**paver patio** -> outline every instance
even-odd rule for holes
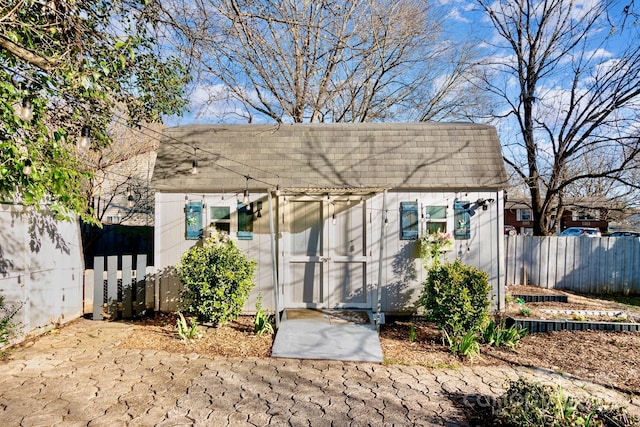
[[[196,354],[185,355],[157,351],[121,349],[118,345],[120,338],[131,332],[132,324],[117,322],[97,322],[81,319],[55,333],[42,337],[12,353],[11,360],[0,365],[0,418],[3,426],[152,426],[200,425],[204,426],[241,425],[354,425],[468,425],[463,410],[463,403],[501,394],[506,380],[521,377],[559,384],[570,393],[603,398],[629,408],[630,412],[640,416],[640,406],[624,395],[598,385],[543,370],[507,367],[479,367],[451,370],[370,363],[268,358],[237,359],[204,357]]]

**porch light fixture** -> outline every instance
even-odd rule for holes
[[[257,218],[261,218],[262,217],[261,213],[262,207],[262,201],[257,201]]]
[[[278,197],[281,195],[280,185],[278,185],[280,184],[276,185],[275,196]]]
[[[30,159],[26,159],[24,163],[23,172],[23,174],[27,176],[31,175],[32,171],[32,163]]]
[[[335,225],[336,225],[337,222],[336,217],[334,212],[332,215],[332,224]]]
[[[127,205],[129,209],[132,209],[134,206],[134,199],[131,192],[131,188],[129,185],[127,188]]]
[[[250,178],[249,176],[245,176],[246,180],[246,184],[245,189],[243,193],[243,197],[242,201],[243,205],[247,206],[250,202],[249,196],[248,183]]]
[[[33,117],[33,111],[32,104],[31,100],[27,97],[25,97],[22,101],[21,109],[20,112],[20,116],[23,120],[27,121],[31,121]]]
[[[194,147],[194,160],[192,161],[192,165],[191,174],[195,175],[196,173],[197,175],[199,171],[199,167],[197,159],[197,147]]]
[[[85,150],[89,148],[90,144],[90,127],[88,126],[83,126],[81,132],[81,136],[79,140],[78,141],[78,148]]]
[[[479,198],[476,202],[476,204],[482,208],[482,210],[486,210],[488,209],[488,205],[494,202],[494,199],[487,199]]]

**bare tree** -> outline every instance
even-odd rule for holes
[[[135,129],[128,126],[123,118],[121,121],[115,120],[109,128],[110,136],[113,142],[110,146],[86,153],[84,161],[92,169],[93,173],[86,189],[86,198],[91,205],[93,213],[99,223],[124,223],[128,222],[138,225],[148,225],[148,217],[152,215],[153,207],[152,195],[149,189],[149,185],[159,139],[157,135],[161,132],[162,126],[157,124],[148,124],[142,128]],[[117,218],[109,220],[108,217]]]
[[[494,1],[477,0],[498,35],[499,41],[492,40],[496,49],[487,65],[495,74],[485,80],[485,87],[502,101],[507,108],[501,118],[512,119],[517,131],[516,139],[506,146],[505,159],[529,191],[534,218],[534,235],[547,235],[555,231],[554,215],[562,210],[566,191],[595,181],[605,182],[611,194],[619,194],[640,186],[632,172],[637,166],[640,143],[637,123],[640,111],[640,43],[636,40],[630,44],[626,36],[612,31],[606,7],[610,2],[580,2],[573,0],[528,0]]]
[[[426,120],[468,117],[481,98],[466,81],[474,64],[471,48],[441,41],[441,17],[427,0],[320,0],[316,1],[278,0],[203,0],[196,2],[181,0],[166,0],[165,9],[170,27],[179,29],[172,37],[177,46],[200,73],[199,85],[210,88],[211,103],[227,100],[233,113],[250,122],[258,118],[280,122],[359,122],[390,119]]]

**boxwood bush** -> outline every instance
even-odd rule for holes
[[[490,289],[487,273],[457,260],[452,263],[437,264],[428,271],[428,277],[423,286],[423,292],[418,303],[424,308],[427,320],[435,322],[436,326],[443,330],[451,342],[457,342],[470,331],[476,332],[488,321],[489,307],[489,301],[488,297]]]
[[[234,241],[224,234],[216,233],[192,248],[183,255],[177,270],[183,286],[180,296],[182,309],[196,316],[202,322],[208,322],[218,325],[234,320],[238,317],[248,298],[250,291],[255,286],[254,277],[256,262],[246,257],[237,246]]]

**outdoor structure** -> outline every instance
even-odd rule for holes
[[[439,231],[449,233],[454,238],[452,248],[442,256],[449,260],[457,259],[488,272],[492,289],[492,302],[497,309],[504,305],[503,215],[504,209],[503,189],[507,179],[496,129],[487,125],[448,123],[422,123],[408,124],[370,123],[354,124],[191,125],[165,129],[151,182],[155,192],[155,253],[157,310],[175,310],[179,289],[173,269],[184,253],[212,228],[228,232],[249,257],[258,260],[256,287],[244,310],[251,312],[260,293],[264,307],[278,311],[287,308],[364,308],[390,313],[414,312],[426,273],[418,256],[416,238],[423,233]]]

